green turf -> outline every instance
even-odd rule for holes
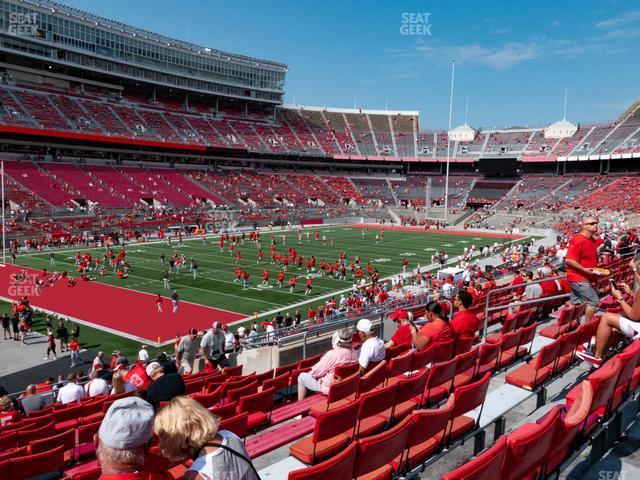
[[[204,246],[201,238],[185,241],[181,248],[174,244],[171,248],[165,243],[132,244],[127,247],[127,260],[132,268],[129,278],[120,281],[110,268],[106,277],[98,277],[96,281],[151,293],[169,295],[163,288],[162,276],[164,271],[159,259],[162,252],[168,260],[174,249],[190,258],[195,257],[198,263],[198,278],[194,280],[186,267],[182,274],[171,274],[171,287],[179,291],[180,299],[249,315],[282,308],[351,287],[352,281],[349,273],[346,281],[324,277],[313,278],[313,293],[308,297],[304,297],[306,267],[299,271],[292,265],[285,274],[285,286],[293,273],[299,277],[297,291],[290,295],[288,288],[279,289],[276,285],[277,266],[269,264],[269,246],[271,233],[262,236],[263,263],[257,266],[257,249],[247,238],[244,245],[237,248],[243,255],[242,265],[250,274],[253,287],[245,290],[234,281],[235,257],[230,255],[225,245],[225,253],[220,253],[217,240],[209,238]],[[317,269],[322,259],[335,262],[339,251],[344,251],[349,262],[358,254],[364,267],[369,261],[378,269],[382,278],[401,271],[403,258],[408,258],[411,268],[430,265],[433,251],[445,248],[451,259],[473,244],[478,247],[508,240],[478,236],[449,235],[419,231],[384,231],[384,243],[375,244],[376,229],[372,228],[364,239],[359,228],[335,227],[316,229],[328,237],[325,247],[320,240],[307,241],[303,231],[303,241],[299,245],[296,232],[287,232],[287,246],[282,246],[281,232],[274,234],[278,250],[284,253],[290,244],[304,257],[315,255]],[[48,253],[18,255],[17,264],[40,269],[51,270]],[[74,255],[77,250],[56,251],[57,270],[75,274]],[[262,272],[266,267],[270,272],[270,289],[255,288],[262,282]],[[102,254],[103,249],[81,249],[81,253],[88,250],[95,257]],[[330,237],[335,237],[334,248],[329,245]]]

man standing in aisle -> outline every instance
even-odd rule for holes
[[[597,267],[598,258],[596,241],[594,237],[598,230],[598,219],[589,215],[585,215],[580,219],[581,231],[571,239],[566,256],[567,277],[570,287],[570,300],[572,304],[587,304],[585,312],[585,323],[589,323],[593,318],[597,306],[600,300],[597,292],[592,284],[599,276],[592,270]]]

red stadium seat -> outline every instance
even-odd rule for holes
[[[343,406],[318,414],[312,436],[303,439],[290,446],[291,455],[308,464],[313,464],[337,453],[351,441],[354,435],[359,407],[359,402],[355,401]]]
[[[429,372],[426,368],[412,376],[405,379],[400,379],[397,383],[398,388],[396,402],[393,411],[393,421],[396,422],[408,415],[422,403],[427,379]]]
[[[359,373],[355,373],[355,374],[340,381],[333,383],[330,387],[326,400],[317,403],[311,407],[309,414],[316,417],[320,412],[324,412],[333,408],[347,404],[354,400],[357,396],[358,386],[360,382],[360,377]]]
[[[337,380],[341,380],[345,378],[350,376],[359,371],[359,363],[356,361],[351,362],[337,366],[334,371],[334,378]]]
[[[532,423],[523,425],[507,436],[507,450],[502,469],[502,479],[511,480],[536,479],[544,460],[548,453],[555,433],[560,423],[560,407],[556,406],[545,416],[541,423]]]
[[[273,408],[274,390],[275,389],[271,388],[253,394],[244,396],[240,398],[238,406],[238,413],[245,412],[249,412],[248,425],[250,431],[270,424],[271,412]]]
[[[335,456],[313,466],[306,468],[289,472],[288,476],[288,480],[304,480],[351,479],[355,462],[357,450],[357,443],[353,442],[341,452]]]
[[[40,475],[51,474],[62,472],[65,464],[64,453],[65,449],[62,445],[49,451],[18,458],[8,460],[10,473],[10,480],[23,480]]]
[[[538,386],[550,378],[554,370],[555,364],[559,356],[560,348],[563,342],[559,341],[554,342],[541,348],[537,356],[528,363],[509,373],[506,377],[506,382],[516,386],[530,390],[534,390]]]
[[[446,437],[446,443],[450,442],[461,437],[467,433],[475,429],[480,417],[488,389],[491,376],[488,372],[478,380],[472,383],[465,385],[454,390],[455,403],[448,426]],[[477,407],[481,407],[477,419],[470,418],[465,414]]]
[[[397,385],[393,384],[382,388],[369,391],[359,396],[359,403],[358,420],[356,430],[356,437],[362,437],[369,436],[382,430],[390,423],[391,419],[392,409],[396,402],[397,390]]]
[[[637,339],[616,356],[620,359],[621,367],[614,391],[612,402],[610,408],[612,410],[616,409],[630,392],[629,387],[634,371],[640,359],[640,339]]]
[[[476,457],[470,460],[459,467],[443,476],[441,480],[496,480],[501,479],[501,469],[507,450],[507,437],[503,434],[495,443],[494,445],[487,449]]]
[[[453,387],[455,388],[470,383],[476,375],[477,365],[479,354],[479,348],[477,347],[464,353],[457,354],[457,358],[455,374]]]
[[[546,458],[545,471],[549,474],[553,472],[565,459],[571,450],[574,441],[584,426],[593,401],[593,394],[591,383],[585,380],[578,387],[575,393],[575,398],[573,404],[560,423],[553,437],[550,450]]]
[[[423,404],[428,406],[437,403],[448,396],[451,391],[456,371],[456,367],[458,359],[456,358],[432,365],[429,371],[423,399]]]
[[[386,361],[383,360],[361,377],[358,387],[358,394],[360,394],[368,392],[383,385],[386,379],[387,365]]]
[[[413,356],[413,352],[411,350],[407,352],[393,358],[389,362],[387,366],[386,379],[387,384],[390,382],[397,382],[406,372],[410,372],[411,370]]]
[[[249,431],[248,424],[249,412],[242,412],[238,414],[224,419],[220,423],[219,430],[227,430],[235,433],[238,437],[243,438],[247,435]]]
[[[407,442],[406,451],[403,460],[403,465],[394,465],[395,469],[401,471],[407,471],[412,469],[437,452],[443,443],[446,429],[454,409],[455,399],[452,394],[444,405],[438,409],[417,410],[412,413],[411,417],[411,428]]]
[[[393,472],[393,468],[392,463],[396,458],[401,456],[406,447],[407,441],[411,427],[411,418],[407,417],[401,422],[392,428],[386,431],[370,437],[358,440],[357,444],[358,448],[354,467],[353,476],[355,479],[374,478],[380,480],[386,480],[391,479]]]

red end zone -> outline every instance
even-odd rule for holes
[[[69,288],[64,280],[56,281],[54,285],[39,289],[39,295],[34,294],[35,287],[25,282],[15,286],[12,275],[22,270],[32,274],[39,274],[38,270],[8,265],[0,270],[0,297],[9,300],[16,300],[26,295],[34,308],[55,312],[96,328],[154,345],[160,337],[160,344],[174,339],[176,333],[184,335],[189,328],[205,329],[210,328],[213,321],[219,321],[224,324],[233,322],[246,317],[246,315],[187,302],[180,301],[177,313],[172,315],[172,307],[170,298],[164,298],[162,314],[157,312],[154,295],[91,281],[87,282],[77,279],[77,285]]]
[[[481,232],[462,230],[463,231],[455,230],[445,230],[429,229],[425,230],[424,227],[408,227],[390,226],[374,224],[349,224],[344,226],[348,227],[359,228],[366,226],[372,229],[382,230],[403,231],[409,231],[421,233],[430,233],[452,235],[471,236],[517,240],[527,238],[527,235],[516,235],[503,233]]]

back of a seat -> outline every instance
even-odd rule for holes
[[[455,404],[452,414],[452,418],[454,418],[464,414],[478,407],[484,403],[491,378],[490,372],[486,372],[479,380],[457,388],[454,390]]]
[[[243,412],[236,415],[227,418],[222,420],[219,426],[219,430],[227,430],[232,432],[238,436],[238,437],[243,438],[247,435],[248,431],[248,420],[249,412]]]
[[[253,413],[257,412],[270,413],[273,407],[273,400],[275,391],[273,388],[269,388],[257,393],[241,397],[238,406],[238,413],[245,412]]]
[[[594,372],[589,375],[587,379],[591,383],[593,391],[593,399],[589,415],[597,411],[603,413],[612,398],[616,383],[621,367],[620,358],[614,357]]]
[[[358,387],[360,380],[360,376],[357,372],[352,375],[332,384],[329,389],[327,400],[327,405],[357,394]]]
[[[507,450],[502,469],[502,477],[506,480],[517,480],[529,477],[541,464],[547,455],[555,432],[560,422],[561,407],[556,406],[545,416],[542,423],[529,423],[521,426],[507,436]]]
[[[621,367],[616,384],[616,388],[626,385],[630,380],[637,365],[640,358],[640,339],[637,339],[623,350],[623,351],[616,355],[621,360]]]
[[[398,404],[409,400],[417,396],[423,395],[429,371],[425,369],[407,378],[403,378],[398,381],[398,389],[396,401]]]
[[[350,362],[345,364],[339,365],[334,369],[334,378],[337,380],[341,380],[352,375],[357,372],[358,372],[359,368],[359,363],[356,361]]]
[[[458,360],[458,357],[454,357],[453,359],[432,365],[429,371],[426,388],[430,389],[448,382],[452,382],[456,372],[456,368]]]
[[[444,431],[448,422],[452,417],[455,404],[455,399],[453,395],[450,395],[446,403],[441,408],[435,409],[424,409],[414,411],[411,416],[412,421],[412,425],[407,442],[407,448],[411,448],[422,443],[428,439]]]
[[[357,452],[357,443],[353,442],[341,452],[335,456],[313,466],[289,472],[288,476],[288,480],[323,480],[332,479],[334,480],[352,478],[353,470]]]
[[[361,394],[358,400],[360,404],[359,408],[358,417],[359,420],[378,414],[393,407],[396,402],[398,387],[396,383],[388,386]]]
[[[370,370],[364,375],[360,379],[358,387],[358,395],[369,391],[381,385],[385,382],[386,378],[387,370],[387,364],[385,360],[383,360],[371,370]]]
[[[505,457],[507,449],[507,443],[506,436],[502,435],[495,443],[495,444],[474,458],[468,461],[456,469],[444,475],[441,480],[499,480],[501,477],[501,467]]]
[[[550,344],[543,346],[540,350],[536,358],[536,370],[538,370],[551,365],[557,360],[562,344],[562,340],[556,340]]]
[[[413,354],[411,350],[407,352],[395,357],[391,359],[387,367],[387,377],[394,377],[402,374],[411,370]]]
[[[65,451],[71,450],[75,447],[76,431],[75,429],[69,429],[68,431],[39,440],[35,440],[30,442],[31,453],[33,454],[45,452],[61,445],[64,446]]]
[[[328,411],[319,413],[317,417],[312,438],[312,442],[316,444],[321,441],[326,440],[339,434],[355,430],[359,406],[359,402],[357,400]]]
[[[354,467],[353,476],[357,478],[367,474],[387,464],[402,454],[407,444],[407,440],[410,430],[412,422],[410,417],[406,417],[403,421],[385,432],[358,440],[358,450]]]
[[[23,480],[37,476],[55,472],[61,472],[64,467],[65,462],[64,457],[64,446],[59,446],[57,448],[44,452],[23,457],[15,458],[8,461],[11,474],[11,480]]]

